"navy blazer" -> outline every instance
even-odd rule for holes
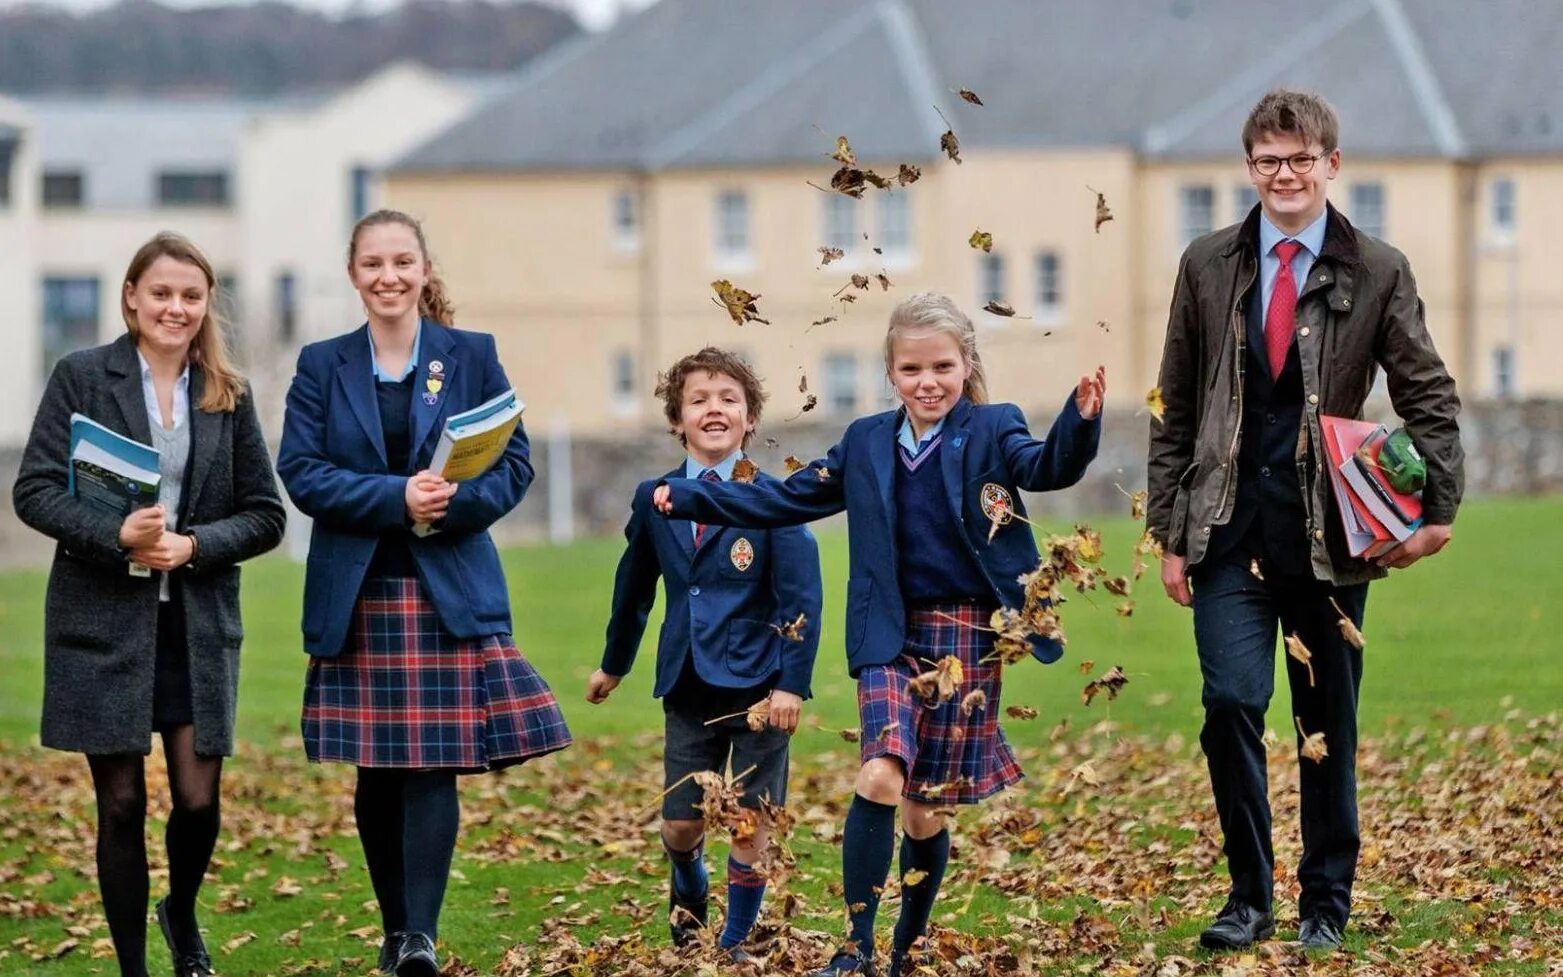
[[[423,319],[412,403],[411,451],[408,471],[392,472],[388,467],[372,368],[367,324],[350,333],[303,347],[288,394],[277,471],[297,508],[314,519],[306,572],[302,625],[306,652],[322,658],[339,655],[349,630],[353,609],[382,532],[410,527],[404,497],[406,478],[429,465],[446,417],[477,406],[510,388],[491,335],[453,329]],[[534,476],[526,434],[519,423],[503,455],[489,471],[459,486],[435,534],[408,537],[419,579],[446,632],[463,639],[512,632],[508,593],[499,558],[487,528],[519,504]],[[431,405],[425,398],[431,360],[443,364],[443,382]]]
[[[637,487],[626,531],[627,545],[617,570],[602,670],[617,677],[629,673],[643,636],[659,576],[664,580],[666,614],[658,641],[655,697],[670,693],[691,654],[697,675],[709,685],[724,688],[755,687],[780,672],[775,687],[807,698],[819,643],[822,590],[817,544],[807,528],[749,529],[708,525],[699,549],[694,548],[691,522],[656,518],[651,503],[652,490],[664,480],[649,480]],[[802,641],[788,640],[770,626],[793,622],[801,613],[806,619]],[[780,485],[777,478],[761,473],[758,483]],[[675,478],[685,470],[682,465],[666,477]]]
[[[888,663],[904,652],[907,615],[900,588],[894,524],[897,434],[902,415],[899,409],[855,420],[829,454],[783,482],[751,485],[710,483],[671,478],[673,517],[768,527],[794,525],[847,510],[850,554],[845,629],[849,668],[854,677],[863,667]],[[1097,452],[1101,419],[1083,420],[1071,396],[1044,442],[1032,438],[1021,410],[1012,404],[975,405],[963,397],[946,417],[941,450],[943,480],[954,514],[962,521],[966,543],[992,589],[996,604],[1019,609],[1024,591],[1017,578],[1036,569],[1041,557],[1029,525],[1015,519],[1000,527],[990,544],[990,522],[980,506],[984,485],[995,484],[1007,492],[1018,514],[1026,514],[1018,490],[1039,491],[1069,487],[1078,481]],[[1033,655],[1045,662],[1057,661],[1063,651],[1058,642],[1033,636]]]

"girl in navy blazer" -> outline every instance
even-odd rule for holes
[[[1011,404],[989,405],[972,323],[948,297],[921,293],[902,302],[892,313],[885,346],[887,372],[903,407],[854,421],[828,455],[783,482],[723,485],[676,478],[656,490],[654,502],[663,515],[718,524],[775,527],[797,524],[847,510],[850,551],[846,627],[849,669],[858,682],[862,763],[844,830],[843,886],[850,922],[848,942],[815,977],[872,973],[874,919],[892,858],[896,804],[904,798],[900,868],[904,883],[888,974],[897,977],[914,942],[923,935],[948,861],[949,838],[940,809],[952,804],[972,804],[1020,780],[1021,773],[998,725],[1000,666],[990,659],[994,635],[984,629],[997,606],[1022,607],[1020,576],[1035,569],[1041,557],[1027,524],[1010,519],[989,539],[995,506],[1025,515],[1019,492],[1058,489],[1077,483],[1097,450],[1106,371],[1082,378],[1044,442],[1031,438],[1021,411]],[[922,702],[909,686],[925,664],[956,655],[965,678],[953,697],[941,703]],[[1058,644],[1037,639],[1032,652],[1045,662],[1059,658]],[[963,709],[963,701],[980,690],[986,706]]]
[[[490,336],[450,328],[451,309],[416,220],[397,211],[376,211],[356,224],[348,252],[348,273],[368,312],[367,324],[343,336],[304,347],[289,393],[278,470],[291,498],[314,522],[307,565],[302,625],[309,662],[302,727],[310,760],[352,763],[358,768],[354,813],[385,930],[379,960],[381,971],[404,977],[434,977],[438,972],[434,941],[460,819],[455,775],[492,770],[564,748],[571,740],[552,692],[514,645],[505,577],[488,528],[520,502],[533,478],[526,435],[518,424],[503,457],[488,471],[464,483],[449,482],[427,469],[446,418],[501,394],[510,387]],[[412,531],[415,523],[434,527],[426,536]]]

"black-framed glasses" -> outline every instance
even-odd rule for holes
[[[1328,149],[1316,154],[1299,153],[1288,157],[1280,157],[1269,155],[1249,158],[1248,163],[1259,175],[1268,177],[1276,175],[1284,162],[1293,173],[1300,176],[1309,172],[1317,161],[1329,154]]]

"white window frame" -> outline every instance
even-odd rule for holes
[[[632,188],[624,187],[616,190],[610,201],[610,228],[614,249],[620,252],[631,253],[639,250],[641,243],[642,209],[640,195]]]
[[[832,193],[822,196],[820,214],[820,246],[838,248],[844,252],[844,257],[838,262],[854,266],[861,263],[864,243],[860,235],[858,212],[859,201],[844,194]]]
[[[1231,199],[1233,210],[1233,223],[1239,223],[1246,219],[1252,209],[1258,202],[1258,190],[1251,183],[1241,182],[1233,185]]]
[[[1032,268],[1034,292],[1033,297],[1033,315],[1038,325],[1055,326],[1063,321],[1063,311],[1065,299],[1063,262],[1060,251],[1051,247],[1038,250],[1033,256]],[[1052,258],[1051,282],[1052,300],[1047,301],[1043,270],[1044,260]]]
[[[1011,304],[1005,295],[1008,271],[1003,251],[992,252],[977,252],[976,257],[977,266],[976,297],[975,304],[984,323],[996,326],[1009,324],[1009,317],[999,316],[982,310],[991,300]],[[990,274],[996,274],[997,290],[990,289]],[[1018,314],[1023,310],[1016,309]]]
[[[1350,187],[1348,196],[1350,209],[1347,215],[1353,226],[1376,238],[1383,239],[1387,232],[1387,191],[1385,183],[1380,179],[1355,181]],[[1363,212],[1369,209],[1364,203],[1362,196],[1371,190],[1377,191],[1377,206],[1376,222],[1363,219]]]
[[[826,414],[832,416],[847,416],[858,412],[862,400],[858,374],[858,356],[855,351],[838,349],[825,352],[822,358],[821,377],[821,392],[822,406]],[[837,393],[850,390],[851,403],[847,405],[837,405]]]
[[[873,244],[881,249],[881,260],[886,270],[904,270],[916,264],[915,227],[913,203],[908,193],[892,191],[877,196],[875,211],[875,224]],[[892,232],[893,220],[898,221],[901,226]],[[892,207],[898,214],[892,218]]]
[[[1517,184],[1511,176],[1496,176],[1488,181],[1486,214],[1490,237],[1497,244],[1513,244],[1516,235],[1518,208],[1518,197]]]
[[[755,266],[752,238],[753,234],[749,194],[741,189],[727,187],[717,191],[713,204],[712,262],[718,271],[733,272],[751,271]]]

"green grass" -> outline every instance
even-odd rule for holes
[[[529,765],[505,777],[465,781],[467,808],[504,814],[465,833],[443,923],[443,939],[470,961],[489,968],[510,941],[535,939],[541,919],[610,910],[582,932],[622,932],[635,923],[611,906],[620,895],[653,910],[662,899],[651,816],[594,827],[600,837],[583,836],[582,805],[560,797],[564,769],[601,778],[605,789],[647,799],[659,788],[653,752],[661,711],[650,695],[657,614],[637,668],[606,705],[589,707],[581,693],[599,659],[618,541],[593,539],[564,548],[522,547],[504,553],[519,644],[559,695],[578,745],[558,760]],[[303,568],[273,556],[250,564],[244,572],[246,643],[239,715],[240,757],[230,763],[236,782],[258,786],[265,796],[229,796],[219,878],[203,892],[203,915],[213,947],[241,932],[254,931],[260,938],[218,962],[222,974],[284,973],[290,961],[321,960],[330,974],[345,954],[373,952],[343,933],[374,920],[350,818],[348,771],[298,766],[297,722],[305,663],[297,633]],[[1443,555],[1372,587],[1364,630],[1368,640],[1361,712],[1364,735],[1497,721],[1507,710],[1542,714],[1563,700],[1563,600],[1563,499],[1474,501],[1463,510],[1453,544]],[[0,973],[113,974],[112,960],[87,955],[90,940],[103,938],[90,872],[90,808],[77,761],[34,751],[41,693],[43,572],[0,573],[0,743],[13,759],[76,772],[68,787],[43,787],[45,796],[0,799],[0,864],[17,865],[0,887],[57,908],[70,906],[83,930],[82,948],[58,961],[32,964],[11,943],[27,937],[44,950],[65,937],[63,922],[0,911]],[[1028,662],[1005,673],[1004,704],[1038,708],[1039,720],[1005,724],[1034,779],[1051,777],[1048,732],[1066,716],[1078,731],[1108,716],[1126,733],[1183,740],[1177,755],[1193,754],[1200,722],[1199,683],[1189,613],[1165,600],[1152,570],[1139,585],[1133,618],[1118,618],[1105,592],[1073,600],[1064,611],[1069,643],[1064,662],[1049,668]],[[820,537],[826,591],[821,650],[805,724],[794,749],[794,781],[811,805],[844,803],[855,749],[828,731],[856,726],[855,688],[845,671],[840,641],[847,560],[844,534]],[[839,875],[836,850],[810,837],[799,837],[800,888],[826,906],[826,886]],[[1117,702],[1080,706],[1081,660],[1124,667],[1132,682]],[[1406,913],[1398,939],[1439,937],[1450,920],[1466,918],[1460,904],[1433,902]],[[1012,897],[981,886],[946,898],[972,899],[965,929],[1000,930]],[[1118,518],[1101,520],[1109,569],[1125,572],[1139,524]],[[1186,915],[1154,938],[1180,953],[1201,919]],[[224,891],[251,897],[256,906],[241,914],[216,914],[211,907]],[[1284,736],[1289,727],[1284,675],[1280,673],[1270,725]],[[1162,833],[1174,854],[1194,836],[1173,811]],[[581,886],[594,865],[632,876],[621,886]],[[269,889],[284,874],[308,883],[300,896],[275,899]],[[593,848],[613,837],[628,839],[623,857],[604,860]],[[59,844],[38,844],[50,812],[60,812]],[[1056,902],[1043,907],[1047,918],[1068,919],[1076,903]],[[309,922],[295,948],[276,939]],[[511,905],[491,906],[492,891],[509,888]],[[153,930],[153,972],[167,965]],[[535,830],[557,830],[557,840],[529,841]],[[349,863],[345,870],[327,865],[327,850]],[[807,922],[831,930],[833,916]]]

